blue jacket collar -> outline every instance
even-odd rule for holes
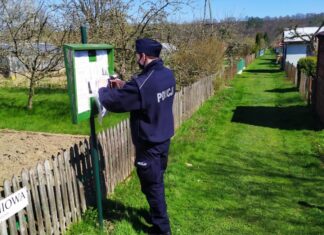
[[[163,60],[159,58],[160,59],[157,59],[153,61],[147,65],[145,67],[140,74],[143,74],[151,70],[156,69],[163,67]]]

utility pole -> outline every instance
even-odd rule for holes
[[[213,24],[212,9],[211,0],[205,0],[204,3],[204,20],[203,18],[204,25],[212,24],[211,25],[211,30],[213,33]],[[209,23],[206,22],[206,21],[207,9],[209,13]]]

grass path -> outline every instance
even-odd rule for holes
[[[311,114],[299,95],[274,63],[274,57],[268,54],[253,63],[243,74],[236,77],[231,86],[205,103],[201,109],[177,131],[177,134],[173,140],[169,158],[169,165],[165,179],[168,207],[173,233],[186,235],[199,234],[324,234],[324,168],[319,156],[324,142],[324,131],[313,131],[316,127]],[[120,235],[131,234],[144,234],[143,230],[147,225],[145,221],[147,207],[145,199],[141,193],[137,177],[133,174],[130,180],[117,188],[115,193],[106,203],[108,220],[112,222],[113,229],[111,233]]]

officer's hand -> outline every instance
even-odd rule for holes
[[[118,88],[118,89],[122,88],[125,84],[126,82],[122,80],[118,79],[112,79],[114,80],[110,80],[109,83],[110,88]]]

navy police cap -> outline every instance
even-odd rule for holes
[[[139,53],[143,53],[149,56],[159,57],[162,47],[162,45],[158,42],[152,39],[146,38],[142,38],[144,39],[137,39],[136,42],[136,52]]]

